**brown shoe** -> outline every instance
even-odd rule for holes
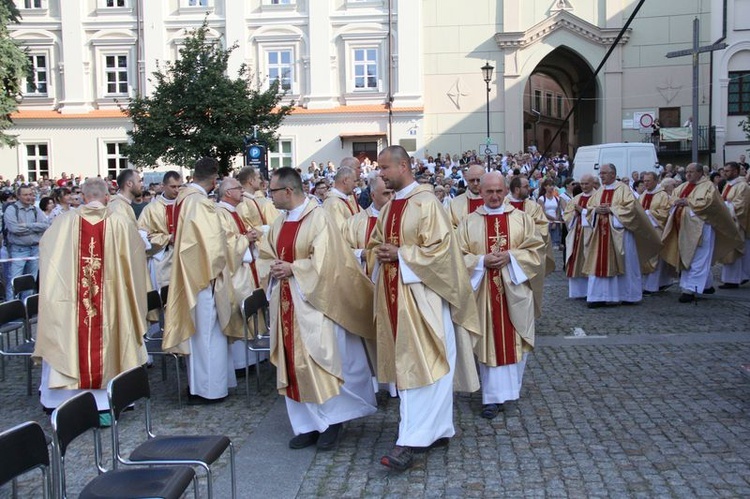
[[[381,458],[380,463],[385,466],[397,471],[403,471],[409,468],[413,465],[414,456],[411,448],[403,446],[396,445],[389,453]]]

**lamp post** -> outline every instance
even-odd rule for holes
[[[490,155],[491,151],[489,147],[491,143],[490,132],[490,113],[489,106],[490,84],[492,77],[494,67],[487,61],[481,69],[483,74],[483,78],[486,84],[486,143],[485,152],[487,163],[487,170],[489,170],[490,164]]]

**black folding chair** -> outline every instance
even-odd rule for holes
[[[12,498],[18,497],[16,478],[30,471],[40,469],[43,481],[43,493],[45,499],[51,496],[51,475],[48,471],[50,463],[46,436],[38,422],[30,421],[0,433],[0,487],[12,481]],[[30,497],[30,493],[25,493],[24,497]]]
[[[26,309],[20,300],[12,300],[0,304],[0,359],[2,374],[2,380],[5,381],[5,357],[25,357],[27,376],[27,395],[31,395],[32,391],[31,381],[32,373],[32,366],[31,357],[33,353],[35,345],[30,336],[30,332],[26,316]],[[12,346],[9,337],[10,333],[16,333],[16,338],[19,330],[22,332],[23,341],[17,343]]]
[[[25,306],[26,310],[26,316],[28,323],[29,329],[34,324],[36,324],[38,319],[39,301],[39,294],[34,294],[26,297],[24,301]],[[28,332],[31,334],[31,331]]]
[[[159,315],[158,327],[158,331],[153,331],[150,327],[146,334],[144,340],[148,353],[153,356],[161,357],[162,361],[162,379],[166,380],[167,376],[166,361],[166,357],[174,358],[177,386],[178,403],[180,408],[182,407],[182,394],[181,383],[180,360],[181,355],[169,352],[165,352],[162,345],[164,324],[163,303],[158,291],[154,290],[147,293],[147,300],[148,312],[156,311]]]
[[[120,374],[110,381],[107,388],[112,423],[111,432],[115,467],[120,463],[126,465],[184,465],[199,466],[206,471],[208,495],[209,499],[213,497],[213,475],[211,467],[225,451],[229,449],[232,498],[236,497],[235,461],[233,444],[229,438],[223,435],[201,436],[157,436],[152,433],[150,398],[150,388],[146,368],[140,366]],[[124,409],[142,399],[145,403],[145,420],[147,440],[136,447],[128,458],[121,454],[119,435],[119,421]]]
[[[30,274],[23,274],[12,279],[11,283],[13,295],[15,299],[21,299],[21,293],[28,291],[36,291],[36,280],[34,275]]]
[[[249,384],[249,352],[254,352],[256,362],[255,367],[256,375],[257,391],[260,391],[260,352],[270,352],[270,337],[267,330],[265,335],[260,333],[259,326],[259,313],[264,312],[266,319],[266,324],[269,324],[267,311],[268,303],[265,293],[262,289],[257,289],[243,301],[241,309],[242,313],[244,328],[244,340],[246,345],[245,354],[245,374],[246,392],[249,398],[250,393]],[[248,321],[252,318],[253,322],[255,335],[251,340]]]
[[[51,417],[53,430],[53,458],[57,475],[57,496],[64,499],[67,495],[65,476],[65,454],[70,443],[85,432],[92,431],[94,436],[94,459],[99,475],[87,483],[80,494],[79,498],[108,498],[141,497],[180,498],[193,482],[197,498],[197,487],[194,470],[189,466],[152,467],[106,470],[102,463],[102,455],[99,416],[95,399],[91,392],[83,392],[64,402],[54,410]]]

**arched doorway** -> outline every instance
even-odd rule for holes
[[[582,57],[568,47],[560,46],[548,54],[540,61],[532,72],[525,85],[523,114],[524,118],[524,147],[535,145],[541,153],[546,150],[551,154],[558,152],[566,153],[572,156],[577,146],[593,144],[597,112],[597,83],[585,88],[594,77],[592,69]],[[563,122],[565,117],[581,95],[582,100],[566,125],[556,138],[552,139]]]

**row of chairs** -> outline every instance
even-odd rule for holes
[[[61,404],[52,414],[52,471],[48,450],[48,442],[40,425],[35,422],[24,423],[0,434],[0,486],[13,482],[14,498],[16,491],[15,479],[32,470],[41,469],[44,495],[62,498],[67,496],[65,474],[65,456],[70,443],[83,434],[90,431],[94,434],[95,465],[99,474],[85,486],[79,497],[84,498],[143,497],[180,498],[193,483],[196,498],[198,494],[197,475],[192,467],[201,467],[206,473],[208,499],[214,496],[212,467],[228,448],[229,452],[232,498],[236,497],[236,483],[234,450],[231,440],[224,435],[202,436],[157,436],[152,432],[150,393],[147,370],[143,367],[137,367],[121,374],[110,381],[107,388],[112,424],[112,470],[107,470],[103,464],[99,415],[94,397],[90,392],[81,393]],[[144,401],[147,440],[139,445],[126,457],[120,446],[119,423],[125,409],[140,401]],[[149,466],[135,468],[129,466]]]
[[[38,318],[39,294],[33,294],[21,300],[22,293],[36,290],[36,281],[33,275],[27,274],[13,278],[12,285],[14,299],[0,303],[0,363],[1,379],[5,382],[5,357],[23,357],[26,365],[27,381],[27,395],[32,395],[32,363],[31,359],[35,346],[32,329]],[[15,335],[15,341],[10,337]]]

